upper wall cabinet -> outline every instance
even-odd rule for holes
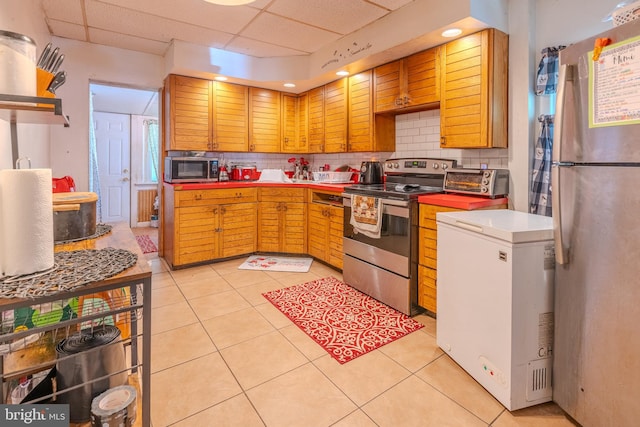
[[[231,151],[244,152],[248,151],[249,144],[248,97],[248,87],[241,85],[215,81],[211,82],[212,92],[212,135],[213,149],[217,151]]]
[[[388,151],[395,151],[395,118],[387,116],[376,119],[373,109],[373,70],[368,70],[348,77],[348,152]]]
[[[208,80],[175,75],[169,75],[165,82],[165,111],[168,111],[169,119],[165,121],[167,127],[165,133],[167,137],[165,143],[165,149],[170,150],[203,151],[212,150],[210,122],[211,124],[210,83]]]
[[[282,93],[282,140],[281,151],[285,153],[306,153],[308,149],[307,139],[308,135],[308,96],[306,93],[298,95]]]
[[[324,148],[324,85],[307,91],[307,106],[308,144],[308,152],[313,153],[318,153],[323,152]]]
[[[488,29],[451,42],[443,46],[441,69],[441,95],[440,106],[441,128],[441,148],[507,148],[508,44],[508,35],[494,29]]]
[[[322,151],[326,153],[343,152],[347,151],[348,101],[348,94],[347,90],[348,78],[342,78],[324,86],[324,148]]]
[[[249,152],[276,153],[280,152],[281,144],[281,92],[277,91],[253,87],[249,87]]]
[[[440,98],[440,78],[439,73],[440,47],[420,52],[405,58],[374,68],[374,100],[376,113],[393,112],[401,112],[429,108],[429,104],[433,104],[431,108],[437,108],[437,103]]]

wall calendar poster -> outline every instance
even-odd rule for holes
[[[603,48],[597,60],[592,60],[593,52],[588,52],[589,72],[589,127],[617,126],[640,123],[640,36],[619,42]]]

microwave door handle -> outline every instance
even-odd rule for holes
[[[568,84],[572,84],[574,79],[574,68],[568,64],[564,64],[560,66],[559,75],[559,80],[557,93],[556,110],[554,119],[554,123],[552,163],[552,212],[554,235],[556,263],[565,265],[568,261],[568,249],[566,249],[563,239],[561,203],[561,191],[560,174],[562,165],[560,157],[562,152],[564,120],[565,116],[566,88]]]

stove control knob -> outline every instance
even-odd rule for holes
[[[448,169],[448,165],[446,163],[442,163],[442,169],[444,170]]]
[[[385,164],[385,168],[388,169],[392,169],[393,167],[392,163],[388,162],[386,163]]]
[[[433,165],[433,169],[437,169],[439,168],[439,164],[435,163]]]
[[[393,165],[393,167],[397,169],[398,168],[400,167],[399,163],[395,162]]]

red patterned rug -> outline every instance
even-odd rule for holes
[[[157,248],[156,246],[149,236],[145,235],[137,235],[135,237],[141,249],[144,254],[155,252],[157,252]]]
[[[298,285],[265,293],[262,295],[327,351],[335,359],[342,364],[400,338],[423,327],[420,323],[364,294],[333,277],[327,277]]]

